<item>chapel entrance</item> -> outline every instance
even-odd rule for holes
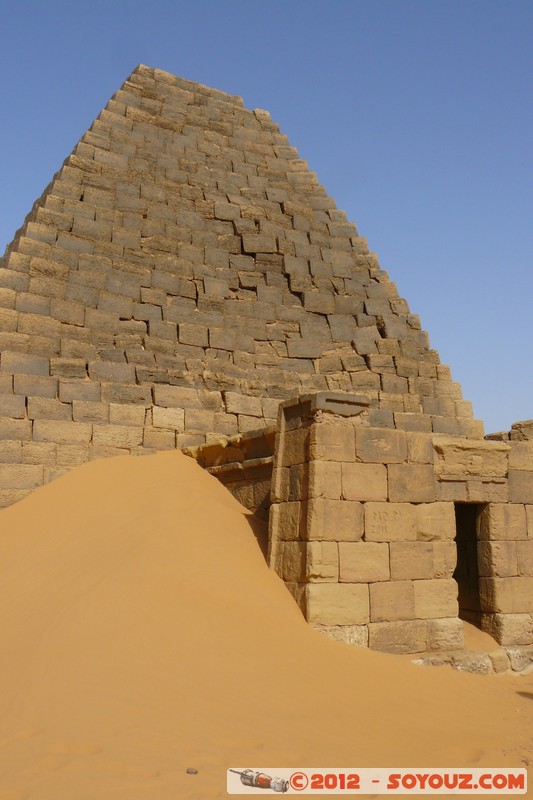
[[[481,628],[481,608],[479,588],[478,543],[479,517],[483,507],[481,504],[455,503],[456,531],[457,565],[453,575],[458,585],[459,617]]]

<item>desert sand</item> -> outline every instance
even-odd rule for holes
[[[331,641],[308,626],[280,579],[267,568],[257,538],[257,523],[222,486],[185,455],[174,452],[140,458],[122,457],[86,463],[0,513],[0,800],[207,800],[226,797],[226,768],[233,766],[420,767],[523,766],[533,754],[533,676],[480,676],[412,665],[407,659],[353,648]]]

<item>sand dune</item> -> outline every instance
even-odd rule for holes
[[[401,658],[351,648],[323,637],[307,626],[281,581],[267,569],[254,533],[253,520],[218,482],[185,456],[175,452],[140,458],[123,457],[93,462],[78,468],[0,513],[0,800],[167,800],[206,800],[226,797],[226,767],[238,765],[260,766],[521,766],[533,752],[533,676],[477,676],[415,666]]]

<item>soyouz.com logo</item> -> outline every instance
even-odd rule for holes
[[[475,792],[485,795],[494,794],[519,795],[527,792],[527,773],[525,769],[491,768],[408,769],[334,768],[229,768],[227,774],[227,794],[314,794],[354,795],[358,793],[365,794],[414,794],[471,794]]]

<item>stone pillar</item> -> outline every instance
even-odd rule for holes
[[[486,506],[482,514],[480,530],[479,554],[481,603],[485,612],[482,617],[483,628],[488,631],[503,645],[533,645],[533,441],[527,439],[523,434],[525,423],[516,423],[511,432],[518,430],[523,433],[519,438],[510,437],[509,468],[508,476],[509,488],[509,504],[491,503]]]

